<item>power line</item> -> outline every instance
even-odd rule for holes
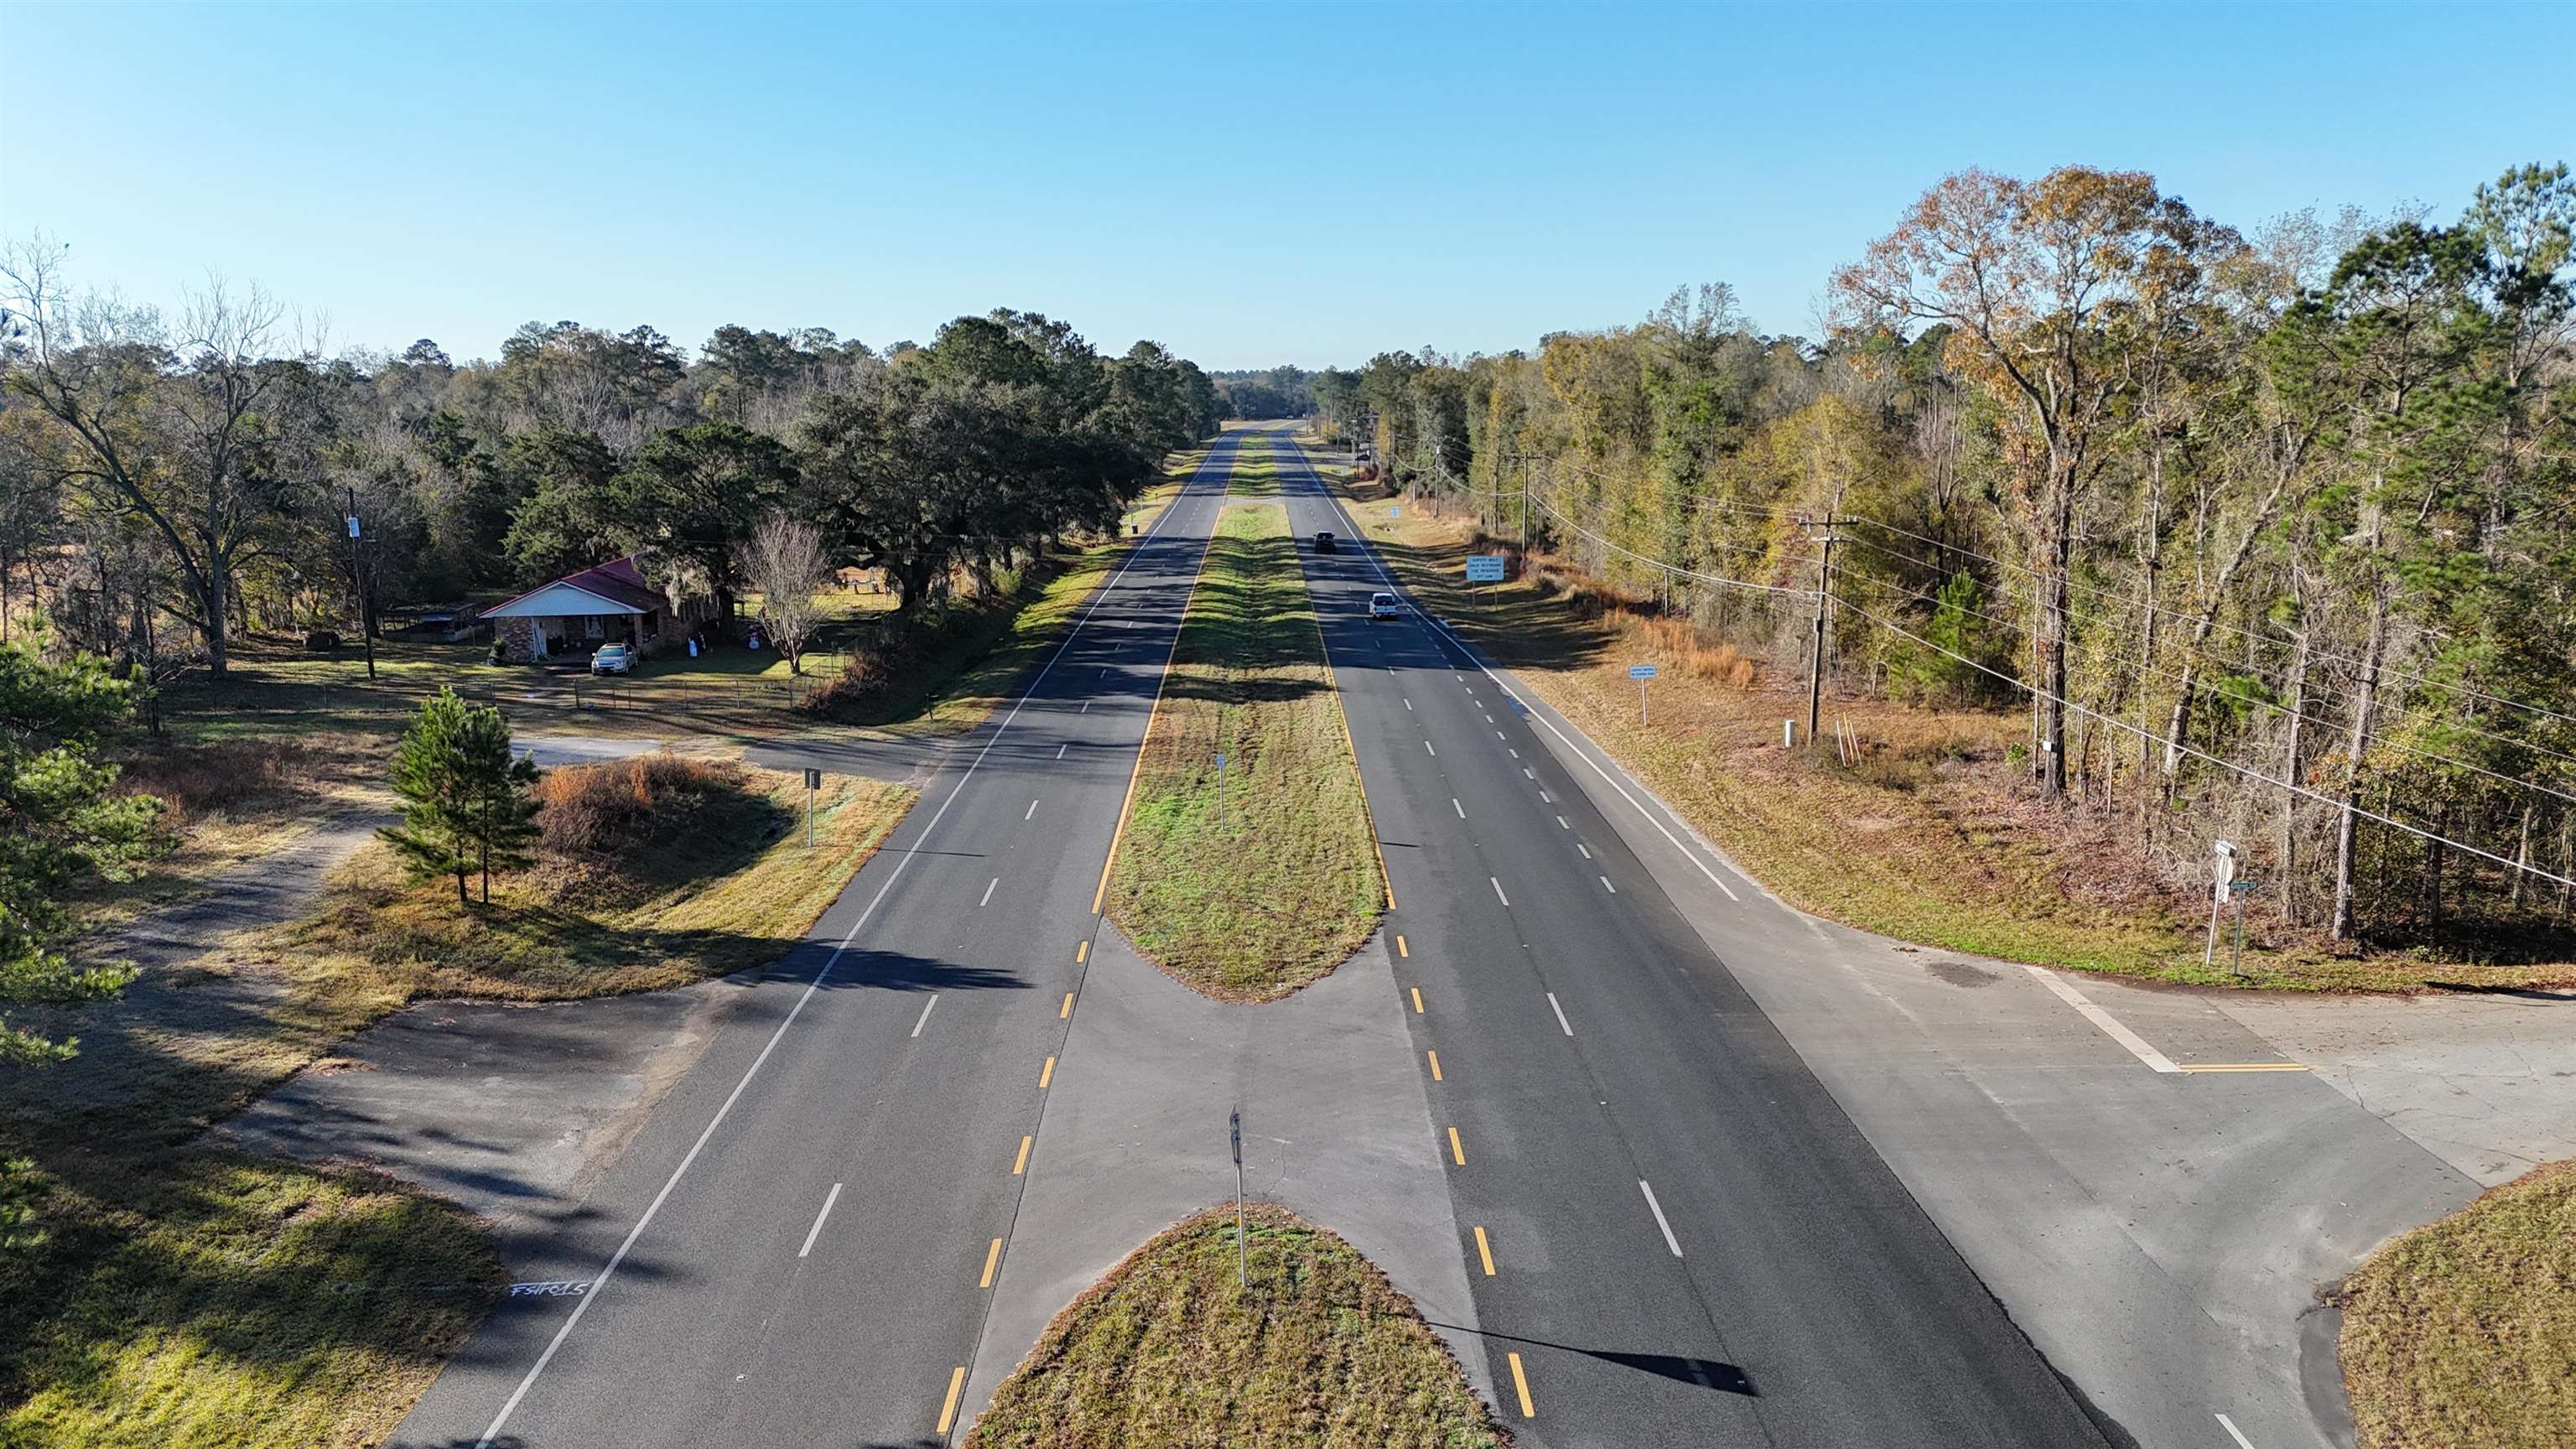
[[[2462,720],[2441,719],[2441,725],[2491,740],[2508,748],[2524,750],[2536,755],[2576,765],[2576,757],[2534,742],[2498,733]],[[1918,557],[1853,537],[1849,541],[1861,548],[1930,569],[1931,565]],[[2498,774],[2474,764],[2392,741],[2382,741],[2394,747],[2485,774]],[[2235,661],[2211,654],[2199,646],[2182,645],[2182,649],[2198,657],[2204,666],[2234,670]],[[2313,692],[2339,704],[2358,691],[2319,683]],[[1977,617],[2028,633],[2028,625],[1974,610],[1966,610]],[[2222,692],[2223,697],[2294,713],[2275,703]],[[2068,610],[2069,618],[2086,623],[2101,623],[2106,616]],[[2023,602],[2012,591],[2009,583],[1999,581],[1998,587],[2007,599]],[[2167,678],[2180,679],[2180,675],[2141,664],[2140,668]],[[2324,728],[2339,728],[2336,724],[2300,714],[2301,719]],[[2560,793],[2537,785],[2551,795]],[[2036,607],[2036,598],[2025,601]],[[1924,598],[1919,590],[1913,597]],[[2497,775],[2509,781],[2513,777]],[[2573,801],[2576,797],[2560,796]]]
[[[2348,802],[2337,800],[2294,783],[2258,773],[2186,744],[2178,748],[2237,774],[2376,821],[2419,837],[2561,885],[2576,886],[2575,879],[2503,857]],[[1855,604],[1844,602],[1842,606],[1893,632],[2034,695],[2112,727],[2152,741],[2154,737],[2135,726],[2052,693],[1926,639]]]
[[[2380,672],[2443,690],[2518,709],[2558,721],[2576,724],[2576,716],[2472,688],[2464,684],[2448,683],[2382,662]],[[1852,515],[1848,521],[1876,528],[2004,568],[2045,579],[2040,571],[1900,528],[1866,516]],[[2197,620],[2199,616],[2143,601],[2133,601],[2119,591],[2069,578],[2065,581],[2068,587],[2130,602],[2168,617]],[[2211,627],[2231,634],[2293,646],[2298,641],[2213,621]],[[2313,647],[2310,651],[2318,657],[2360,668],[2368,667],[2362,661]],[[2451,637],[2432,626],[2415,626],[2438,637]]]

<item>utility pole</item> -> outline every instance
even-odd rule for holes
[[[378,677],[373,649],[368,603],[360,552],[361,525],[355,505],[354,486],[349,486],[346,492],[348,510],[346,521],[351,550],[353,587],[355,591],[359,616],[358,625],[364,645],[368,677],[372,682]]]
[[[1808,737],[1812,748],[1820,723],[1822,664],[1827,642],[1827,618],[1830,601],[1830,551],[1834,537],[1832,531],[1832,515],[1829,511],[1825,518],[1824,533],[1815,536],[1821,547],[1811,665]]]

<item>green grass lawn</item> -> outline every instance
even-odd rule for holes
[[[1247,1213],[1248,1289],[1238,1284],[1235,1216],[1230,1206],[1195,1215],[1149,1241],[1060,1314],[964,1440],[969,1449],[1226,1449],[1255,1445],[1329,1449],[1489,1449],[1506,1443],[1442,1342],[1380,1271],[1338,1237],[1273,1206],[1254,1204]]]
[[[2560,1162],[2489,1191],[2466,1209],[2401,1236],[2383,1248],[2335,1294],[2343,1314],[2339,1354],[2361,1449],[2560,1449],[2576,1434],[2576,1162]]]
[[[1149,959],[1186,984],[1220,999],[1258,1001],[1285,995],[1331,971],[1368,937],[1385,903],[1368,811],[1295,547],[1280,505],[1232,504],[1220,514],[1143,750],[1125,830],[1109,882],[1107,912]],[[1217,754],[1227,755],[1221,800]]]

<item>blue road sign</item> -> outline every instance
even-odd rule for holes
[[[1501,582],[1505,576],[1505,558],[1501,555],[1470,555],[1466,561],[1466,580],[1471,583],[1480,582]]]
[[[1641,680],[1657,678],[1658,666],[1651,664],[1639,664],[1630,666],[1628,673],[1630,678]]]

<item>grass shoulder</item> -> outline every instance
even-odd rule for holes
[[[1379,1270],[1342,1239],[1271,1205],[1252,1205],[1243,1240],[1250,1286],[1238,1284],[1236,1224],[1231,1206],[1197,1214],[1150,1240],[1059,1314],[965,1439],[970,1449],[1205,1449],[1248,1444],[1294,1444],[1326,1449],[1482,1449],[1507,1443],[1441,1341]]]
[[[2015,711],[1927,708],[1881,698],[1834,698],[1827,716],[1847,719],[1868,742],[1862,758],[1847,766],[1830,750],[1782,749],[1781,720],[1805,717],[1804,678],[1769,680],[1754,661],[1703,641],[1688,621],[1640,607],[1561,560],[1532,554],[1513,581],[1465,587],[1464,556],[1484,546],[1477,517],[1434,498],[1412,498],[1391,518],[1382,484],[1353,482],[1348,469],[1323,467],[1364,534],[1427,609],[1452,623],[1599,743],[1772,892],[1798,908],[1886,936],[2001,959],[2207,985],[2314,990],[2408,989],[2436,981],[2498,987],[2576,981],[2576,964],[2452,964],[2389,951],[2354,957],[2284,942],[2250,941],[2242,977],[2201,964],[2204,918],[2188,913],[2192,891],[2144,854],[2121,821],[2045,807],[2016,784],[2008,752],[2027,736],[2027,717]],[[1640,723],[1631,663],[1659,662],[1649,723]]]
[[[2340,1359],[2361,1449],[2537,1449],[2564,1444],[2576,1417],[2576,1161],[2554,1163],[2491,1190],[2459,1212],[2393,1239],[2334,1295],[2342,1311]]]
[[[1179,633],[1168,675],[1141,754],[1126,823],[1109,882],[1107,911],[1146,957],[1184,983],[1222,1000],[1260,1001],[1285,995],[1331,971],[1368,937],[1385,903],[1374,834],[1298,556],[1282,507],[1239,503],[1222,510]]]

